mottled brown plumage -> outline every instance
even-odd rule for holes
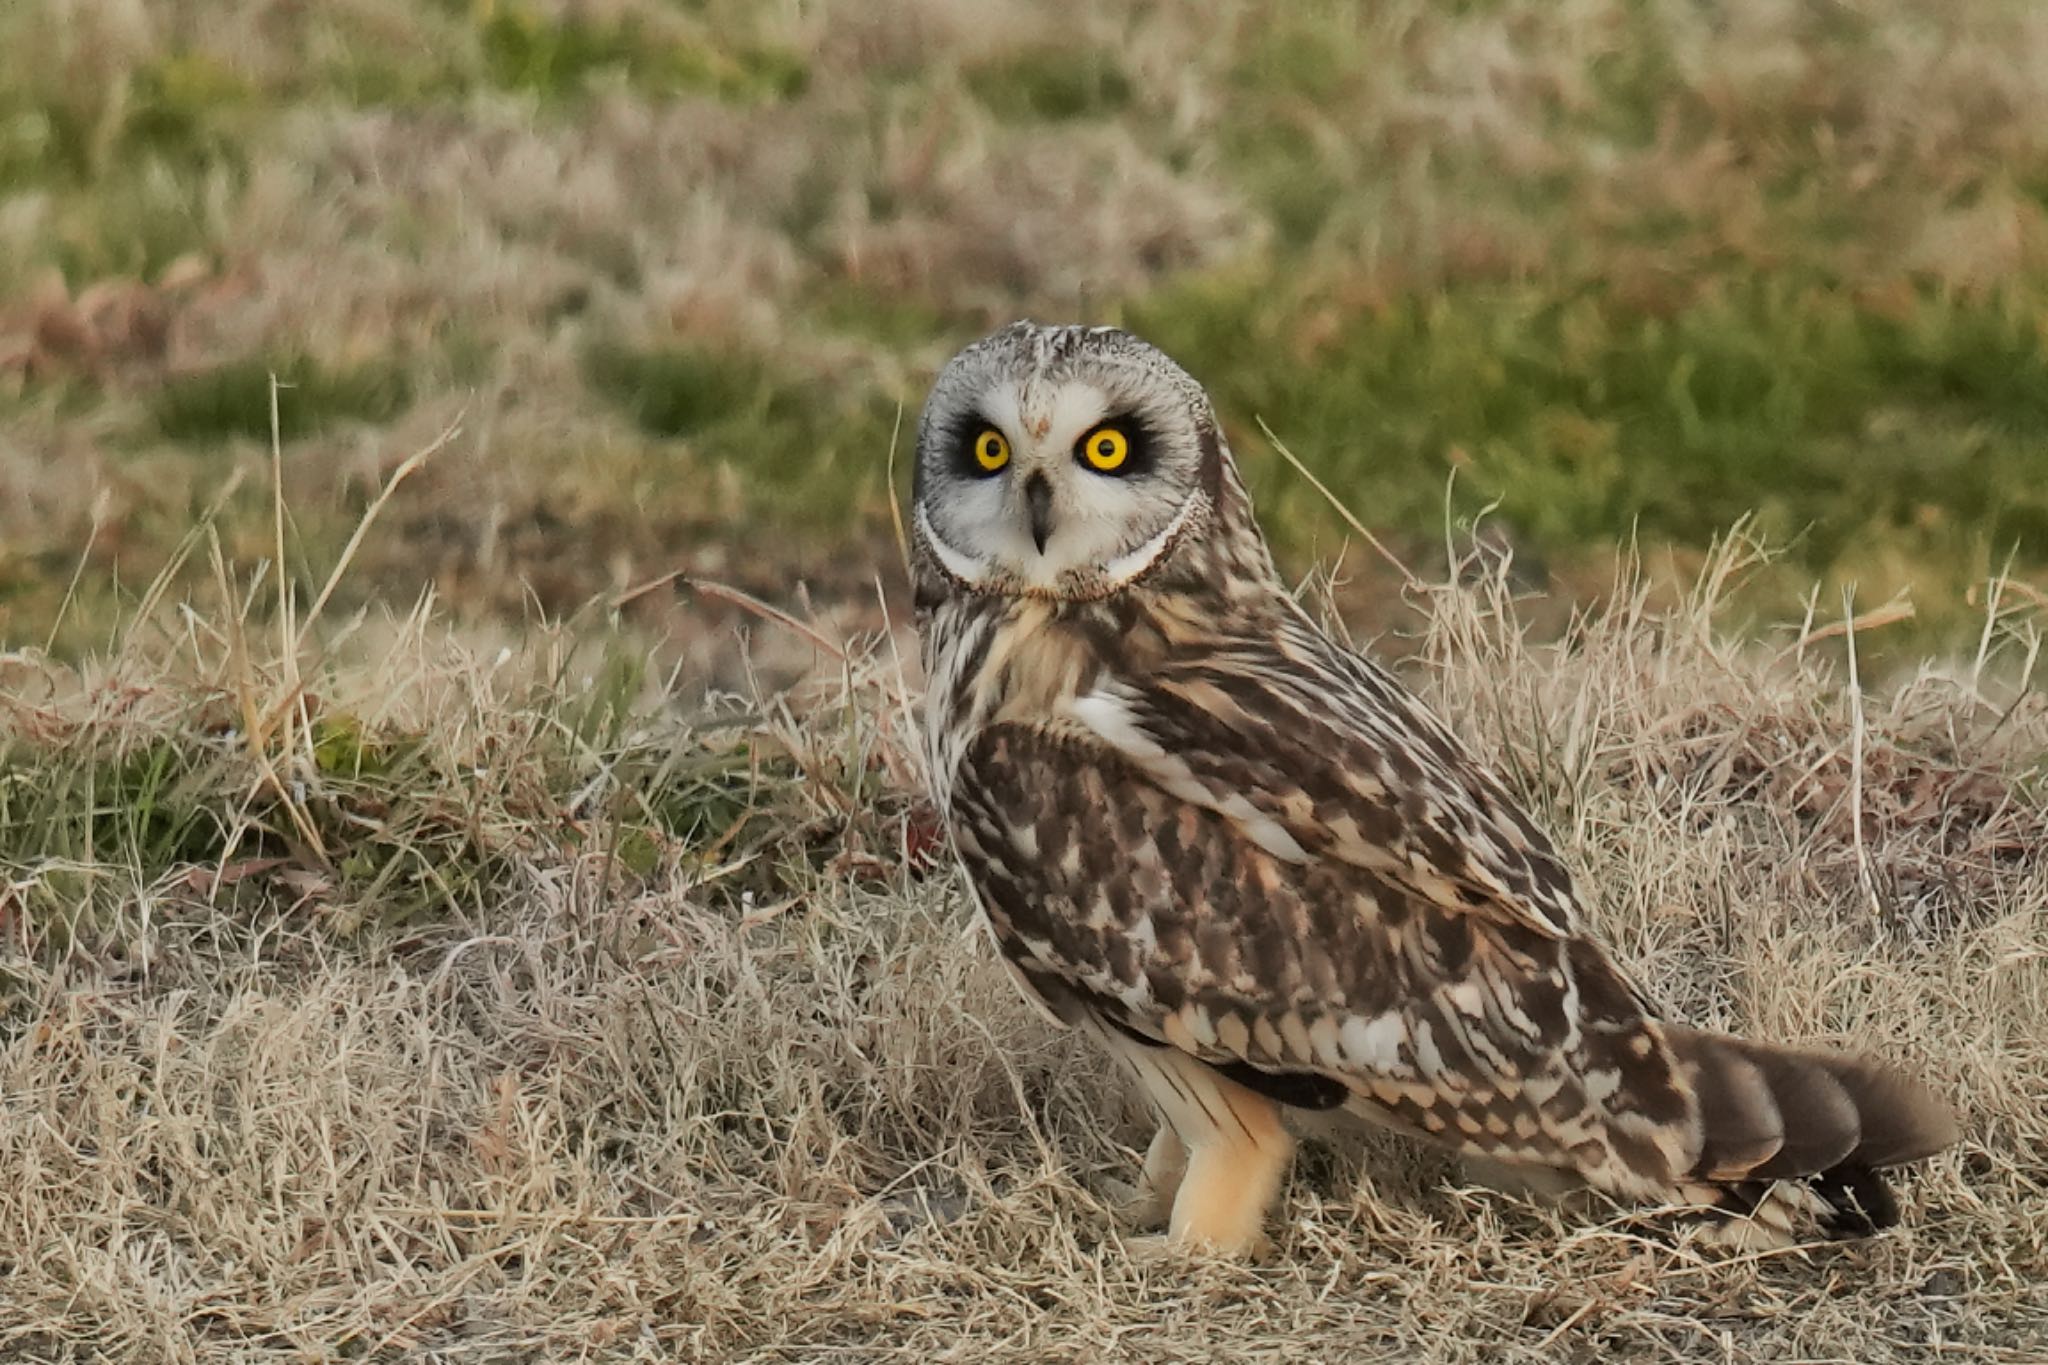
[[[1925,1156],[1954,1140],[1953,1121],[1923,1088],[1869,1061],[1708,1035],[1665,1022],[1582,927],[1571,872],[1502,786],[1392,677],[1331,639],[1295,604],[1274,572],[1242,483],[1200,386],[1157,351],[1119,331],[1015,325],[962,352],[939,377],[920,426],[913,569],[928,678],[927,733],[935,791],[999,949],[1026,991],[1061,1021],[1094,1029],[1140,1078],[1163,1121],[1145,1172],[1179,1239],[1237,1250],[1252,1244],[1291,1150],[1279,1117],[1285,1109],[1342,1109],[1500,1163],[1636,1199],[1704,1204],[1743,1216],[1743,1233],[1789,1231],[1787,1209],[1807,1207],[1840,1231],[1864,1230],[1896,1216],[1876,1169]],[[1812,1198],[1772,1201],[1773,1181],[1810,1176]]]

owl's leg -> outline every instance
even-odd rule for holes
[[[1123,1216],[1137,1226],[1154,1226],[1168,1222],[1174,1201],[1186,1171],[1188,1158],[1187,1150],[1170,1123],[1162,1119],[1148,1149],[1136,1191],[1123,1210]]]
[[[1292,1154],[1293,1141],[1281,1123],[1278,1104],[1219,1076],[1216,1091],[1203,1098],[1221,1102],[1224,1112],[1200,1135],[1181,1135],[1188,1148],[1187,1169],[1174,1200],[1168,1235],[1178,1244],[1208,1248],[1226,1254],[1254,1253],[1264,1248],[1263,1218],[1278,1192]]]
[[[1154,1046],[1123,1038],[1112,1043],[1140,1079],[1164,1123],[1146,1158],[1145,1187],[1170,1202],[1169,1240],[1180,1247],[1200,1247],[1226,1254],[1248,1254],[1263,1248],[1263,1217],[1278,1191],[1292,1153],[1293,1139],[1284,1128],[1277,1103],[1228,1079],[1199,1060],[1170,1046]],[[1165,1176],[1177,1175],[1170,1189]]]

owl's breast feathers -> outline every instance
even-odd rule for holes
[[[1661,1192],[1701,1154],[1695,1096],[1641,998],[1595,944],[1577,934],[1572,881],[1540,832],[1434,719],[1385,674],[1332,643],[1278,593],[1263,613],[1234,608],[1227,629],[1188,598],[1133,592],[1111,604],[955,603],[952,624],[929,632],[934,775],[963,860],[1004,955],[1031,992],[1068,1021],[1089,1013],[1127,1035],[1188,1052],[1289,1103],[1338,1104],[1509,1160],[1573,1165],[1617,1192]]]

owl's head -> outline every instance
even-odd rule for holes
[[[1122,330],[1017,322],[969,346],[947,363],[935,381],[919,425],[914,494],[914,555],[920,567],[941,572],[950,585],[981,592],[1072,599],[1098,599],[1135,582],[1192,544],[1212,536],[1241,504],[1244,533],[1256,540],[1246,499],[1206,395],[1197,381],[1159,350]]]

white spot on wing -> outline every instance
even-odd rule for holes
[[[1461,1013],[1470,1016],[1477,1016],[1483,1012],[1485,991],[1482,982],[1472,977],[1468,977],[1443,990],[1443,997]]]
[[[1127,934],[1128,940],[1135,954],[1142,960],[1152,957],[1158,950],[1156,931],[1151,918],[1146,916],[1139,919],[1132,925]]]
[[[1442,1078],[1446,1070],[1443,1058],[1434,1041],[1432,1029],[1426,1021],[1419,1021],[1411,1032],[1411,1042],[1417,1064],[1423,1075],[1435,1078]]]
[[[1221,797],[1200,781],[1183,759],[1169,753],[1142,728],[1129,701],[1116,693],[1099,689],[1067,701],[1067,714],[1117,751],[1137,761],[1160,786],[1178,798],[1229,817],[1253,843],[1276,858],[1296,864],[1309,862],[1309,855],[1287,829],[1271,817],[1255,808],[1241,792]]]
[[[1307,863],[1310,856],[1282,825],[1253,808],[1244,796],[1234,793],[1230,797],[1221,801],[1210,800],[1209,804],[1232,819],[1254,843],[1273,856],[1292,863]]]
[[[1582,1073],[1580,1080],[1583,1092],[1588,1102],[1593,1105],[1601,1106],[1620,1089],[1621,1077],[1617,1070],[1610,1068],[1602,1068]]]
[[[1326,1014],[1318,1016],[1309,1029],[1309,1035],[1313,1048],[1315,1061],[1321,1065],[1332,1068],[1341,1068],[1345,1062],[1339,1047],[1338,1026],[1334,1017]]]
[[[1352,1016],[1345,1021],[1339,1033],[1344,1050],[1354,1064],[1381,1072],[1399,1072],[1407,1070],[1401,1056],[1401,1047],[1408,1034],[1404,1022],[1397,1012],[1387,1011],[1368,1020],[1361,1016]]]
[[[1071,715],[1113,747],[1133,757],[1151,759],[1165,757],[1165,750],[1139,727],[1130,707],[1122,698],[1098,690],[1072,699],[1067,705]]]

